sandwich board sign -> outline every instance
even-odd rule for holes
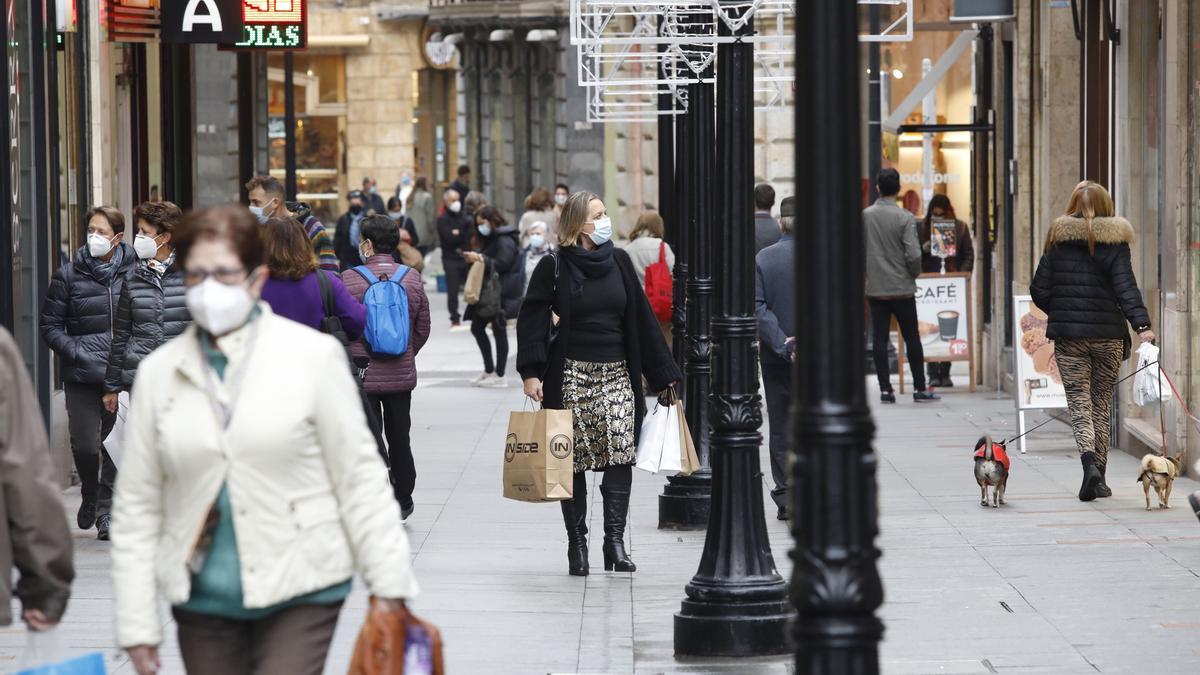
[[[916,280],[917,287],[916,300],[918,331],[926,363],[967,361],[970,373],[970,391],[975,392],[975,378],[973,352],[973,335],[970,273],[931,273],[920,275]],[[904,393],[905,344],[902,338],[899,345],[900,393]]]
[[[219,44],[231,44],[241,39],[243,33],[242,0],[169,0],[161,4],[160,40],[164,43]]]
[[[1014,338],[1016,406],[1018,411],[1018,433],[1023,434],[1026,428],[1025,412],[1029,410],[1062,409],[1067,408],[1067,399],[1054,351],[1054,343],[1046,337],[1047,315],[1033,303],[1030,295],[1014,295]],[[1021,437],[1021,453],[1026,451],[1025,440]]]

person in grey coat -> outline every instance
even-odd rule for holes
[[[898,205],[896,198],[900,191],[900,176],[897,170],[890,168],[881,171],[877,180],[880,198],[863,212],[864,237],[866,252],[866,293],[870,310],[874,342],[873,353],[881,394],[881,402],[896,403],[895,394],[891,387],[887,348],[890,341],[890,324],[892,317],[896,318],[906,349],[914,383],[914,402],[927,402],[937,400],[938,396],[926,388],[923,351],[918,326],[915,294],[917,289],[915,280],[921,274],[922,252],[917,233],[917,221],[913,215]]]
[[[771,212],[776,200],[776,192],[771,185],[764,183],[756,186],[754,190],[755,216],[755,250],[756,254],[765,248],[777,242],[781,237],[779,223],[772,217]]]
[[[135,211],[137,230],[134,248],[140,262],[127,276],[119,301],[113,324],[113,335],[105,381],[104,405],[110,413],[117,411],[119,392],[132,390],[135,373],[142,359],[163,343],[182,333],[192,321],[186,305],[184,275],[176,264],[172,236],[183,215],[179,207],[168,201],[142,203]]]
[[[138,261],[134,251],[122,241],[125,229],[124,215],[117,209],[100,205],[87,213],[87,243],[76,252],[71,263],[61,267],[53,274],[42,309],[40,327],[43,340],[60,359],[71,446],[81,483],[82,502],[76,519],[80,529],[89,530],[110,512],[116,468],[102,448],[102,441],[112,429],[117,415],[105,410],[102,401],[103,387],[110,355],[113,320],[126,277]]]
[[[789,499],[787,473],[787,457],[789,450],[789,409],[792,387],[792,364],[795,354],[794,215],[795,197],[787,197],[781,204],[780,228],[782,235],[780,240],[759,252],[756,257],[756,312],[760,342],[760,361],[769,419],[769,444],[772,476],[775,486],[770,493],[777,506],[777,518],[786,521]]]

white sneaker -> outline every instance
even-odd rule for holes
[[[494,375],[490,373],[482,373],[469,381],[472,386],[483,386],[489,379],[493,379]]]
[[[469,326],[465,325],[461,323],[452,323],[449,332],[456,333],[465,331],[469,330]]]
[[[493,375],[482,382],[479,386],[487,388],[507,388],[508,386],[507,378]]]

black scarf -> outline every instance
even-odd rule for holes
[[[614,244],[610,241],[592,250],[587,250],[580,246],[568,246],[560,248],[560,254],[566,262],[571,278],[571,293],[573,297],[581,296],[585,280],[601,278],[610,272],[614,264]]]

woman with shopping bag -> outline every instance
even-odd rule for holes
[[[586,190],[569,196],[558,222],[561,247],[556,254],[542,259],[534,270],[518,318],[518,365],[526,395],[551,409],[564,409],[573,411],[574,469],[573,498],[560,503],[568,536],[569,574],[583,576],[589,573],[586,522],[587,500],[585,470],[602,472],[605,570],[631,572],[637,570],[623,543],[637,443],[645,411],[642,376],[654,392],[665,392],[682,377],[666,344],[628,255],[611,243],[612,226],[602,199]]]

